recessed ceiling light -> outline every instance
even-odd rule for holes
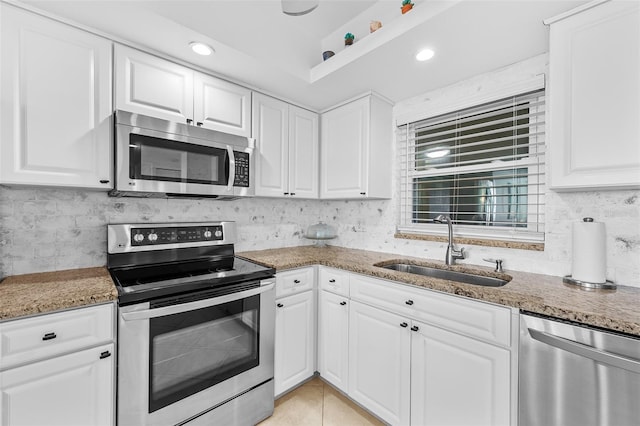
[[[214,49],[206,44],[199,42],[191,42],[189,45],[194,52],[200,55],[207,56],[213,53]]]
[[[419,61],[426,61],[430,59],[434,56],[435,52],[433,50],[429,49],[423,49],[416,54],[415,58]]]

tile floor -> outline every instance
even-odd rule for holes
[[[259,424],[259,426],[351,426],[378,426],[384,424],[356,405],[331,386],[317,377],[276,400],[274,415]]]

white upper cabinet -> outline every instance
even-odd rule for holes
[[[323,113],[321,119],[321,169],[320,198],[327,199],[375,198],[391,198],[392,177],[391,179],[393,134],[392,129],[392,105],[375,95],[371,94],[340,106]]]
[[[251,121],[249,115],[251,111],[251,90],[201,73],[196,72],[194,78],[194,119],[197,125],[201,122],[203,127],[247,137],[251,137]]]
[[[44,185],[107,189],[112,187],[112,164],[111,41],[3,3],[1,7],[1,29],[0,61],[2,65],[0,85],[0,183],[9,184]]]
[[[256,196],[278,197],[317,198],[318,194],[318,115],[314,113],[262,94],[254,93],[252,104],[253,112],[253,136],[256,140],[257,153],[256,158]]]
[[[572,190],[630,188],[640,188],[640,3],[625,1],[592,2],[581,8],[547,21],[550,25],[549,128],[549,151],[551,167],[551,188],[558,190]]]
[[[251,135],[250,104],[251,94],[250,90],[160,58],[122,45],[115,45],[115,108],[176,122],[188,123],[207,128],[247,137]]]
[[[120,45],[115,45],[115,98],[116,108],[134,113],[144,114],[171,121],[184,122],[193,119],[193,71],[187,68],[146,53]]]

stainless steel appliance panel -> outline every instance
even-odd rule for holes
[[[150,301],[120,308],[119,325],[118,424],[122,426],[135,425],[162,425],[177,424],[186,420],[185,413],[192,413],[188,417],[209,411],[212,407],[223,403],[253,388],[256,384],[263,383],[273,378],[275,317],[275,297],[274,282],[270,280],[262,280],[259,288],[225,295],[220,297],[181,304],[152,308]],[[150,400],[150,385],[153,381],[149,373],[154,370],[150,363],[151,349],[150,321],[155,318],[189,312],[253,296],[260,294],[259,365],[216,384],[161,408],[149,409],[153,404]],[[265,403],[273,400],[272,393]]]
[[[610,333],[586,327],[529,315],[521,314],[519,372],[519,426],[551,426],[555,425],[568,426],[636,426],[640,424],[640,339],[629,336]]]

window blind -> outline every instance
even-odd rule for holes
[[[446,233],[446,227],[433,223],[433,218],[440,214],[449,215],[456,226],[456,235],[526,241],[542,241],[544,237],[545,139],[545,93],[543,89],[404,125],[398,127],[398,153],[400,196],[400,220],[398,226],[400,232]]]

